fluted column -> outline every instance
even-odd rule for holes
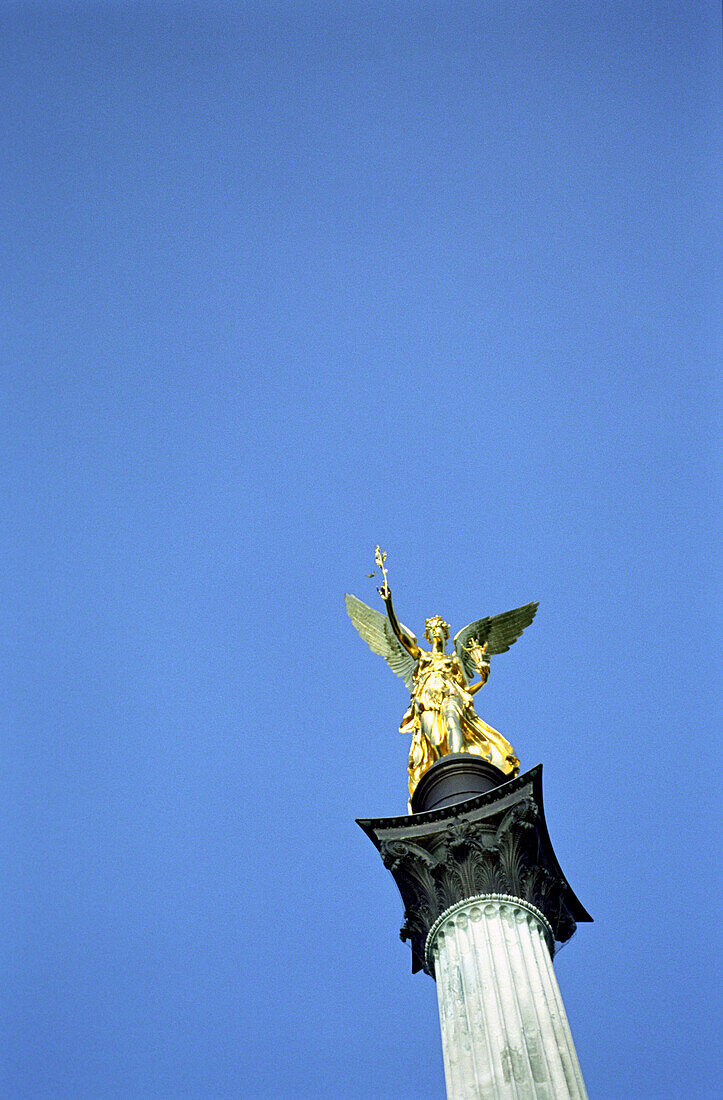
[[[579,922],[592,920],[565,878],[554,853],[545,821],[542,797],[541,766],[470,798],[470,787],[478,780],[476,759],[467,754],[468,761],[451,755],[436,761],[423,778],[426,792],[410,816],[359,820],[359,824],[372,839],[399,888],[404,904],[404,923],[400,934],[411,946],[413,971],[423,969],[437,981],[448,1100],[585,1100],[586,1092],[552,964],[554,945],[568,942]],[[455,802],[455,783],[464,801]]]
[[[586,1100],[586,1092],[551,959],[552,929],[540,911],[522,899],[501,895],[480,895],[457,903],[440,916],[431,929],[426,944],[427,959],[436,976],[448,1100],[481,1100],[488,1097],[498,1100]]]

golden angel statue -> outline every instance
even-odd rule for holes
[[[487,681],[490,669],[489,657],[507,651],[534,618],[538,604],[530,603],[508,612],[474,621],[457,633],[453,641],[454,651],[451,655],[444,651],[450,634],[449,625],[438,615],[426,620],[424,636],[432,648],[426,651],[418,645],[416,637],[397,620],[383,562],[387,559],[377,548],[377,564],[382,568],[384,583],[377,589],[385,604],[386,614],[377,611],[349,593],[345,598],[347,612],[360,635],[372,651],[382,656],[410,690],[410,705],[401,722],[400,732],[412,734],[408,766],[410,798],[422,776],[435,760],[448,753],[469,752],[485,758],[507,775],[514,776],[519,770],[519,761],[508,741],[475,713],[473,696]]]

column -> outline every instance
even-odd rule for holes
[[[492,1096],[497,1100],[586,1100],[587,1095],[552,964],[553,931],[542,913],[529,903],[510,895],[479,895],[457,903],[439,917],[427,936],[426,957],[436,978],[448,1100],[479,1100]]]
[[[413,973],[421,969],[436,979],[448,1100],[586,1100],[586,1092],[552,964],[553,949],[571,938],[579,921],[592,920],[568,884],[554,853],[544,817],[541,766],[471,797],[478,776],[466,774],[479,766],[469,753],[468,762],[448,755],[435,762],[425,776],[426,796],[414,802],[414,812],[404,817],[359,820],[397,883],[404,903],[404,923],[399,935],[411,945]]]

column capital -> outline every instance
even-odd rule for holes
[[[592,920],[572,890],[557,861],[546,826],[542,796],[542,765],[471,799],[436,809],[395,818],[358,819],[358,823],[371,839],[397,883],[405,908],[401,938],[411,943],[413,972],[423,969],[434,977],[431,953],[425,958],[426,939],[439,917],[462,901],[483,895],[506,895],[526,903],[541,915],[547,927],[548,942],[566,943],[575,931],[578,922]],[[444,765],[443,757],[434,767]]]

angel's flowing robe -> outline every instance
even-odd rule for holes
[[[422,651],[415,670],[411,702],[400,726],[400,732],[412,734],[409,762],[409,792],[411,797],[421,777],[435,760],[450,752],[447,721],[444,713],[451,703],[457,713],[464,740],[464,751],[481,756],[489,761],[507,775],[516,775],[519,770],[519,762],[512,747],[502,735],[484,722],[475,712],[472,694],[467,689],[467,685],[456,654],[452,654]],[[422,717],[425,713],[431,717],[422,722]]]

